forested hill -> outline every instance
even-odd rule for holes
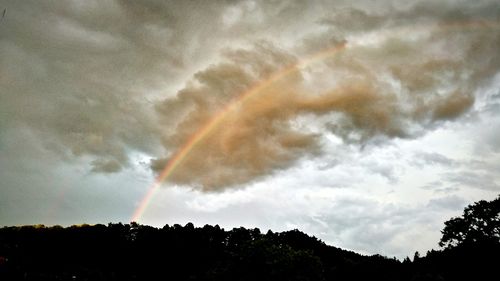
[[[498,271],[500,247],[499,243],[481,242],[466,244],[446,250],[429,252],[425,257],[416,257],[412,262],[386,258],[379,255],[365,256],[330,246],[297,230],[275,233],[269,231],[265,234],[256,229],[237,228],[226,231],[217,226],[194,227],[190,222],[186,226],[175,225],[156,228],[144,225],[119,223],[104,225],[83,225],[64,228],[37,226],[7,227],[0,229],[0,280],[284,280],[466,280],[487,280],[485,276],[496,276]]]
[[[268,232],[264,234],[258,229],[235,228],[229,231],[213,226],[196,227],[191,223],[160,228],[136,224],[81,225],[64,228],[59,226],[50,227],[40,226],[6,227],[0,228],[0,280],[212,280],[216,281],[261,280],[407,280],[498,280],[500,260],[500,196],[490,202],[482,200],[466,207],[462,217],[452,218],[445,223],[440,244],[445,250],[428,252],[423,258],[416,252],[412,261],[408,258],[402,261],[377,255],[366,256],[327,245],[316,238],[295,230],[278,233]]]

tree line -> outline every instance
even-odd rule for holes
[[[367,256],[328,245],[316,238],[297,230],[263,233],[258,229],[235,228],[228,231],[216,226],[195,227],[191,222],[183,226],[177,224],[160,228],[134,223],[127,224],[117,223],[63,227],[59,226],[46,227],[42,225],[7,227],[0,228],[0,280],[219,280],[372,280],[492,280],[498,278],[497,268],[500,263],[500,196],[492,201],[480,201],[466,207],[462,216],[450,219],[445,224],[440,243],[441,249],[428,251],[425,256],[415,253],[412,261],[408,258],[402,261],[378,255]]]

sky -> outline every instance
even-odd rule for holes
[[[500,194],[500,3],[496,0],[474,1],[277,1],[166,1],[154,0],[60,1],[0,0],[0,74],[0,225],[48,224],[63,225],[135,221],[159,227],[168,224],[217,224],[227,229],[240,226],[277,231],[298,229],[335,246],[365,254],[377,254],[402,258],[437,247],[444,221],[461,214],[464,207],[478,200],[491,200]]]

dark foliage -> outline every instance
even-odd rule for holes
[[[500,196],[491,201],[482,200],[470,205],[465,208],[462,217],[456,217],[445,222],[445,227],[442,232],[443,235],[439,244],[440,246],[450,248],[458,245],[483,241],[500,242]]]
[[[275,233],[268,231],[265,235],[258,229],[237,228],[227,231],[216,225],[197,228],[190,223],[184,226],[176,225],[159,228],[133,223],[129,224],[113,224],[103,225],[83,225],[64,228],[59,226],[50,227],[40,226],[5,227],[0,230],[0,280],[218,280],[362,280],[493,280],[498,278],[496,267],[500,262],[500,244],[498,240],[477,238],[440,251],[430,251],[422,258],[417,251],[412,262],[408,257],[403,262],[378,255],[366,256],[330,246],[297,230]]]

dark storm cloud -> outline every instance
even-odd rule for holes
[[[498,45],[500,34],[498,23],[493,21],[497,15],[488,11],[492,4],[483,4],[471,8],[466,5],[454,7],[435,5],[430,8],[420,4],[398,7],[373,13],[357,8],[340,8],[317,24],[330,26],[326,32],[308,36],[297,45],[299,52],[318,51],[318,46],[339,45],[346,44],[346,49],[324,62],[329,66],[329,72],[317,73],[316,81],[307,81],[299,70],[292,78],[285,78],[258,94],[258,101],[241,104],[240,108],[229,113],[213,132],[196,144],[169,179],[175,183],[194,185],[206,190],[216,190],[248,182],[289,166],[305,155],[313,155],[319,151],[320,136],[294,127],[299,116],[329,116],[331,120],[323,126],[348,143],[365,143],[379,136],[386,138],[406,138],[418,136],[443,123],[460,118],[474,105],[476,88],[491,77],[500,67],[494,46]],[[226,54],[223,62],[213,65],[194,75],[191,83],[179,91],[175,98],[165,100],[158,108],[165,124],[176,125],[175,130],[164,136],[163,143],[172,156],[152,161],[153,170],[160,171],[179,149],[219,111],[232,100],[263,80],[273,72],[279,72],[289,61],[300,60],[300,55],[288,50],[272,47],[274,43],[264,43],[271,48],[262,48],[262,44],[252,48],[235,49]],[[379,32],[380,44],[356,44],[354,35],[362,36],[365,32]],[[455,163],[437,155],[423,155],[423,163],[453,166]],[[395,182],[391,169],[374,165],[376,172]],[[322,85],[320,90],[311,86],[329,78],[338,82]],[[470,9],[464,15],[460,9]]]
[[[147,106],[140,97],[137,87],[144,79],[154,83],[154,78],[148,73],[151,68],[160,68],[160,64],[154,64],[149,52],[133,45],[125,32],[119,32],[117,26],[126,22],[117,7],[109,3],[97,7],[94,3],[80,4],[65,2],[53,7],[47,2],[14,1],[8,3],[10,16],[1,27],[0,52],[1,56],[0,77],[2,102],[0,106],[3,121],[0,130],[6,132],[10,127],[21,126],[31,129],[46,148],[66,157],[89,155],[97,159],[95,163],[106,161],[115,163],[113,170],[118,171],[128,163],[127,148],[147,151],[153,142],[150,137],[155,130],[151,122],[152,118],[147,112]]]
[[[338,1],[330,3],[294,1],[130,1],[73,2],[7,1],[8,13],[0,27],[0,98],[0,138],[14,128],[22,127],[31,131],[46,149],[69,161],[79,158],[89,159],[91,172],[115,173],[130,165],[130,153],[136,151],[152,156],[152,169],[158,172],[192,136],[231,101],[276,71],[328,47],[345,45],[344,50],[322,62],[325,71],[309,73],[307,68],[297,71],[263,90],[258,99],[250,100],[231,113],[191,151],[169,179],[176,183],[197,186],[204,190],[218,190],[247,183],[291,166],[300,159],[321,153],[322,130],[311,130],[297,119],[302,118],[313,124],[318,117],[329,120],[317,126],[340,137],[345,143],[364,144],[377,139],[416,137],[443,123],[459,119],[470,110],[476,99],[475,91],[498,71],[500,64],[497,48],[500,42],[498,2],[484,1],[473,4],[463,1],[437,3],[433,1],[403,2]],[[394,178],[387,167],[374,167],[389,179]],[[369,45],[370,37],[378,42]]]
[[[91,159],[92,171],[103,172],[119,171],[129,165],[130,151],[138,151],[154,155],[159,151],[160,131],[165,129],[157,122],[152,103],[160,94],[167,95],[166,89],[184,84],[182,79],[199,64],[212,60],[218,48],[227,48],[227,43],[232,44],[236,36],[242,39],[252,35],[242,35],[238,31],[254,29],[263,30],[260,23],[252,20],[251,14],[259,12],[267,21],[277,15],[287,14],[288,5],[277,5],[265,4],[267,8],[237,1],[215,1],[208,3],[204,1],[122,1],[93,1],[75,2],[6,1],[4,6],[10,10],[0,27],[0,98],[0,131],[5,135],[10,128],[21,126],[31,129],[45,146],[67,160],[88,155]],[[231,9],[243,13],[236,19],[244,21],[236,25],[225,26],[223,16]]]
[[[207,10],[188,4],[171,3],[167,5],[162,1],[143,1],[139,6],[135,1],[75,2],[69,1],[57,3],[34,1],[8,1],[9,14],[0,27],[0,83],[2,87],[0,109],[0,131],[7,135],[9,128],[21,126],[31,129],[46,148],[60,155],[65,159],[88,156],[94,159],[91,163],[94,172],[117,172],[129,164],[129,151],[152,153],[158,149],[158,129],[150,100],[155,98],[150,92],[159,92],[166,84],[178,78],[196,55],[208,34],[187,15],[198,17],[206,28],[214,27],[219,19],[204,14]],[[207,48],[203,47],[206,55]]]

